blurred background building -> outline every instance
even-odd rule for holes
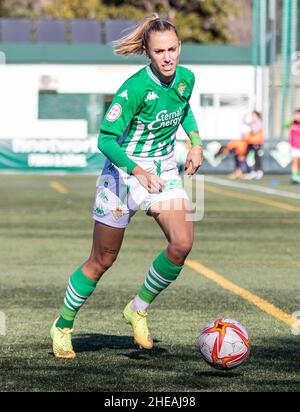
[[[181,63],[192,69],[197,79],[191,101],[202,137],[208,145],[212,142],[240,138],[245,131],[244,117],[254,109],[262,112],[269,158],[265,166],[271,170],[284,169],[289,165],[287,147],[277,144],[288,140],[285,125],[291,117],[293,110],[300,105],[300,59],[298,23],[300,15],[299,0],[234,0],[182,1],[179,9],[175,1],[159,1],[49,0],[24,0],[14,1],[0,0],[0,148],[0,166],[3,170],[32,168],[39,171],[53,168],[82,171],[93,171],[99,155],[96,145],[96,137],[104,114],[114,94],[123,81],[148,62],[143,56],[123,58],[113,55],[112,42],[128,32],[141,17],[154,11],[174,22],[178,28],[183,43]],[[222,171],[226,164],[216,166],[210,157],[211,144],[206,152],[207,167]],[[184,135],[181,129],[177,138],[183,139]],[[278,156],[286,159],[278,163]]]

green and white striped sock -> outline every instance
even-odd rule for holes
[[[58,320],[56,326],[60,328],[72,328],[74,321],[76,315],[80,308],[85,302],[88,297],[92,294],[96,287],[97,282],[90,279],[86,277],[82,270],[82,267],[79,267],[71,276],[65,293],[64,300],[64,304]]]
[[[133,303],[132,308],[134,310],[141,310],[145,309],[147,304],[149,306],[152,301],[176,279],[180,273],[183,267],[176,265],[167,258],[165,251],[163,251],[153,262],[150,268],[147,276]],[[147,303],[143,306],[142,302]]]

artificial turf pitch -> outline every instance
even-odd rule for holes
[[[139,350],[134,346],[130,327],[122,320],[122,310],[140,286],[154,257],[166,246],[166,241],[153,219],[140,212],[134,217],[126,233],[124,242],[117,261],[104,276],[76,319],[73,340],[77,358],[71,361],[55,359],[51,353],[49,330],[61,307],[67,281],[70,274],[89,255],[93,224],[90,215],[96,181],[96,176],[64,176],[0,175],[0,182],[0,309],[6,316],[6,336],[0,336],[0,391],[147,391],[177,392],[222,391],[299,391],[300,350],[300,335],[293,335],[289,326],[186,266],[176,282],[158,297],[151,307],[148,324],[156,343],[152,351]],[[299,291],[299,276],[300,212],[281,209],[272,206],[224,196],[206,191],[205,196],[205,215],[203,220],[196,223],[195,242],[189,258],[198,261],[239,286],[263,298],[289,314],[300,310]],[[200,358],[197,347],[198,333],[205,323],[219,317],[232,317],[245,325],[251,335],[252,347],[249,359],[239,368],[226,372],[213,369]],[[256,194],[261,197],[299,206],[299,200],[285,199]],[[49,186],[54,180],[67,188],[67,193],[60,193]],[[289,189],[288,176],[279,178],[278,188]],[[259,184],[267,186],[271,177],[266,177]]]

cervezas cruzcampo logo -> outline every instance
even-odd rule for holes
[[[186,86],[182,83],[180,83],[178,89],[179,92],[182,97],[186,89]]]

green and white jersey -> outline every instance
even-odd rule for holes
[[[128,157],[157,157],[164,156],[172,152],[175,143],[176,131],[181,123],[186,133],[198,130],[193,114],[190,108],[189,101],[195,81],[194,74],[188,69],[181,66],[177,67],[174,79],[171,84],[167,85],[161,82],[153,72],[150,66],[146,66],[124,82],[115,95],[102,124],[99,139],[102,133],[106,135],[114,135],[120,146],[125,152]]]

